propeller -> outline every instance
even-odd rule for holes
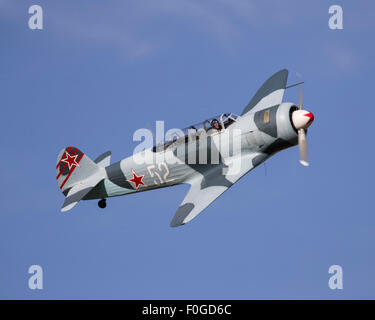
[[[299,95],[298,102],[299,100],[298,110],[294,111],[292,115],[293,126],[297,129],[298,133],[298,140],[300,155],[300,163],[304,166],[309,166],[309,163],[307,159],[307,148],[306,129],[310,126],[314,119],[314,117],[312,113],[308,111],[302,109],[303,99],[302,88],[299,84],[298,96]]]
[[[306,134],[304,129],[300,129],[299,131],[298,129],[298,141],[300,153],[300,163],[304,166],[309,166],[309,164],[307,160],[307,145]]]

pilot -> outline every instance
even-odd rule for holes
[[[213,119],[211,122],[211,128],[217,130],[217,131],[221,130],[221,125],[219,123],[217,119]]]

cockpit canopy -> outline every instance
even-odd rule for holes
[[[235,122],[238,117],[238,116],[232,113],[225,113],[220,115],[206,120],[200,123],[196,124],[184,129],[184,130],[191,129],[198,131],[199,130],[203,130],[208,131],[211,129],[222,130],[220,129],[226,128],[234,122]]]
[[[216,116],[183,129],[179,130],[173,131],[165,137],[166,143],[160,145],[154,146],[153,151],[160,151],[165,149],[175,143],[181,142],[188,142],[189,138],[196,137],[199,139],[200,134],[204,132],[210,135],[223,130],[227,128],[236,121],[239,116],[232,113],[223,113],[223,114]]]
[[[223,113],[222,115],[216,116],[183,129],[178,131],[176,131],[175,140],[184,137],[188,136],[190,134],[198,133],[201,131],[209,132],[211,129],[219,131],[223,129],[228,128],[231,124],[235,122],[238,116],[232,113]]]

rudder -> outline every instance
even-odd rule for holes
[[[66,196],[70,188],[71,188],[78,182],[84,180],[88,178],[99,171],[100,169],[97,164],[96,164],[80,150],[77,147],[69,146],[60,151],[57,159],[56,168],[56,179],[59,187],[64,194]]]

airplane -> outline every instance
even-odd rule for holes
[[[312,113],[302,108],[302,82],[287,86],[288,70],[283,69],[270,77],[258,90],[239,116],[231,113],[226,113],[195,125],[168,141],[143,150],[137,155],[152,156],[153,163],[141,163],[135,160],[135,154],[110,165],[111,151],[103,153],[93,161],[78,148],[71,146],[65,148],[59,153],[56,166],[58,186],[66,198],[61,209],[62,212],[70,210],[81,200],[101,199],[97,202],[100,208],[105,208],[107,198],[182,184],[190,184],[189,190],[170,223],[171,227],[182,226],[193,219],[242,177],[278,152],[298,144],[300,152],[300,163],[308,167],[306,131],[315,118]],[[285,89],[299,85],[299,105],[290,102],[282,102]],[[220,142],[225,134],[238,132],[225,142]],[[200,154],[208,155],[206,161],[199,162]],[[229,171],[236,161],[238,165],[236,170]],[[191,149],[196,153],[191,157]],[[234,148],[235,143],[240,147]],[[225,152],[225,148],[231,152]]]

